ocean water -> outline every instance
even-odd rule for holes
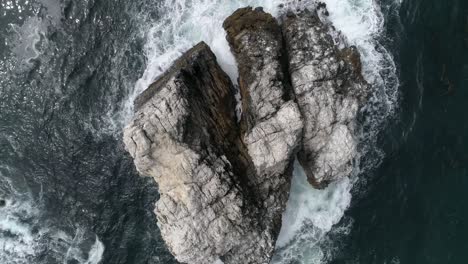
[[[466,113],[466,102],[468,98],[468,2],[461,0],[442,1],[432,0],[416,1],[403,1],[397,19],[388,22],[390,28],[399,23],[402,29],[394,46],[399,71],[401,100],[397,119],[387,126],[379,141],[386,156],[382,163],[368,180],[363,191],[358,195],[353,195],[353,201],[346,214],[353,219],[353,229],[343,242],[345,245],[334,263],[404,263],[427,264],[445,263],[456,264],[466,263],[468,258],[468,244],[466,240],[468,233],[468,121]]]
[[[235,80],[237,76],[235,61],[229,50],[221,24],[225,17],[238,8],[248,5],[260,6],[277,17],[287,8],[306,8],[315,5],[312,0],[81,0],[0,0],[0,199],[7,201],[0,209],[0,263],[77,264],[177,263],[164,246],[152,210],[158,197],[157,188],[151,179],[139,177],[121,141],[121,129],[131,117],[133,99],[170,66],[171,62],[201,39],[211,46],[224,70]],[[466,263],[468,226],[465,222],[468,156],[465,152],[468,127],[463,112],[468,76],[468,4],[461,0],[325,0],[330,13],[329,20],[362,55],[364,76],[373,88],[371,99],[360,115],[359,154],[353,174],[323,190],[315,190],[308,185],[300,166],[295,166],[292,188],[273,262],[278,264],[353,263]]]

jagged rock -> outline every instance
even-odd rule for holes
[[[280,217],[288,196],[290,175],[271,176],[264,174],[258,174],[242,138],[235,113],[236,101],[234,95],[234,88],[228,77],[219,67],[214,55],[206,44],[200,43],[186,53],[158,80],[135,100],[136,113],[132,122],[124,129],[124,144],[133,158],[138,171],[143,175],[152,176],[159,185],[160,199],[156,204],[155,210],[162,236],[171,252],[182,263],[211,263],[218,259],[222,260],[225,264],[244,263],[269,263],[281,223]],[[272,191],[267,194],[264,190]]]
[[[332,27],[321,21],[316,11],[305,10],[295,14],[290,12],[282,17],[282,29],[289,60],[289,70],[292,84],[298,104],[305,121],[302,147],[298,154],[298,160],[304,168],[310,182],[315,186],[320,188],[341,177],[347,176],[352,172],[354,160],[357,152],[356,125],[356,117],[359,109],[366,99],[369,88],[361,73],[361,65],[360,56],[355,46],[347,47],[345,42],[339,37],[334,39],[340,43],[335,43],[332,35],[339,36],[339,32],[334,32]],[[339,50],[338,45],[346,47]]]
[[[217,257],[227,254],[246,235],[244,230],[249,224],[243,213],[247,211],[242,188],[235,177],[240,177],[247,172],[248,162],[239,139],[239,134],[234,111],[235,105],[232,85],[228,77],[218,66],[214,55],[206,44],[200,43],[186,53],[174,63],[173,67],[134,101],[137,111],[134,119],[124,130],[124,141],[128,150],[134,159],[136,167],[141,174],[151,176],[155,179],[159,187],[160,196],[155,209],[162,235],[169,249],[180,262],[189,263],[207,263],[215,261]]]
[[[359,54],[354,47],[337,48],[330,34],[333,29],[321,22],[315,12],[303,11],[296,15],[291,13],[283,17],[282,29],[276,19],[259,8],[246,7],[238,10],[225,20],[223,25],[227,32],[227,39],[239,66],[239,87],[242,99],[241,123],[237,123],[235,89],[229,78],[216,62],[216,57],[205,43],[200,43],[188,51],[164,74],[135,100],[135,117],[124,130],[124,142],[140,174],[153,177],[159,186],[160,197],[155,209],[163,239],[177,260],[184,263],[209,264],[219,259],[226,264],[266,264],[270,261],[281,226],[281,219],[289,194],[293,162],[296,153],[310,180],[316,186],[321,187],[333,180],[349,174],[356,154],[355,121],[358,110],[366,98],[367,85],[360,73],[361,69]]]
[[[293,99],[292,91],[287,79],[287,72],[284,66],[285,58],[283,52],[281,30],[277,20],[260,8],[254,9],[247,7],[239,9],[226,19],[223,26],[227,32],[227,39],[238,64],[239,72],[239,86],[242,97],[242,116],[241,121],[242,135],[259,176],[257,184],[261,189],[262,194],[278,193],[278,197],[268,205],[274,218],[278,218],[278,222],[289,192],[292,158],[300,141],[302,129],[302,122],[299,110]],[[272,178],[276,181],[272,186]]]
[[[257,178],[253,180],[259,197],[263,204],[263,218],[267,224],[266,228],[271,235],[271,239],[267,249],[268,255],[272,255],[276,239],[281,227],[281,217],[289,195],[290,183],[293,161],[302,134],[302,122],[299,109],[292,99],[292,91],[287,79],[282,43],[281,29],[276,19],[259,9],[245,8],[240,8],[224,21],[223,26],[227,32],[227,39],[238,65],[239,75],[239,87],[242,99],[241,135],[246,145],[255,168]],[[257,263],[267,263],[269,258]]]

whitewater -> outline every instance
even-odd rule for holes
[[[386,121],[393,116],[398,105],[398,82],[396,65],[390,53],[381,42],[385,21],[379,4],[374,0],[325,0],[330,15],[327,19],[343,34],[348,42],[359,49],[363,65],[363,75],[373,88],[371,99],[362,112],[363,128],[357,136],[360,143],[356,167],[352,174],[322,190],[313,189],[307,182],[302,169],[296,162],[290,196],[283,218],[283,226],[276,245],[277,251],[272,263],[301,263],[305,264],[326,263],[332,258],[336,249],[328,233],[347,234],[352,226],[352,221],[343,221],[344,215],[352,200],[352,190],[359,177],[379,165],[383,155],[376,146],[376,137]],[[144,36],[145,70],[137,82],[127,87],[127,93],[119,109],[104,114],[109,127],[103,133],[114,133],[118,138],[123,127],[133,116],[133,100],[167,69],[176,58],[200,41],[205,41],[216,55],[219,63],[235,83],[237,82],[237,67],[226,40],[222,21],[238,8],[246,6],[263,7],[265,11],[278,17],[284,10],[312,7],[317,3],[310,0],[243,0],[233,1],[211,0],[163,0],[150,8],[157,8],[159,16],[155,18],[148,15],[148,10],[132,15],[141,17],[138,35]],[[71,261],[82,264],[101,264],[105,246],[96,234],[80,226],[66,232],[58,228],[56,224],[43,218],[40,196],[31,195],[32,190],[17,187],[22,183],[12,182],[7,168],[0,168],[0,195],[7,197],[5,206],[0,209],[0,263],[28,263],[49,246],[59,264]],[[17,53],[29,58],[36,58],[42,55],[36,48],[37,42],[46,35],[40,32],[48,30],[44,20],[33,17],[21,26],[13,29],[28,40],[25,45],[18,45]],[[56,1],[43,1],[54,24],[59,22],[60,13],[56,7]]]
[[[103,252],[105,247],[96,235],[81,227],[77,227],[72,235],[54,227],[56,224],[41,217],[41,197],[37,200],[33,198],[30,190],[20,191],[17,189],[18,183],[13,183],[10,178],[3,175],[4,170],[0,170],[0,194],[14,198],[5,200],[5,206],[0,207],[0,263],[28,264],[32,264],[38,255],[42,252],[47,250],[52,259],[48,260],[64,263],[76,262],[82,264],[97,264],[101,262]]]
[[[391,55],[379,41],[384,28],[384,16],[375,0],[325,0],[329,14],[329,22],[344,35],[349,44],[356,46],[360,52],[363,65],[363,75],[373,88],[371,98],[362,112],[366,117],[363,123],[364,128],[357,137],[359,141],[366,143],[360,145],[356,166],[351,176],[332,184],[322,191],[311,187],[300,165],[296,161],[293,175],[291,192],[283,218],[283,224],[276,246],[276,253],[271,263],[295,263],[312,264],[325,263],[332,258],[335,248],[327,235],[332,229],[346,235],[352,227],[350,220],[339,224],[351,202],[351,190],[359,175],[377,166],[384,155],[375,147],[377,134],[385,121],[394,114],[398,99],[398,85],[397,70]],[[247,0],[235,1],[215,1],[199,0],[193,1],[175,0],[164,0],[157,7],[164,16],[148,26],[141,28],[147,39],[145,47],[147,62],[146,70],[131,92],[124,106],[122,120],[126,124],[133,114],[133,102],[137,95],[144,90],[160,75],[184,52],[200,41],[207,42],[217,57],[218,62],[235,84],[238,76],[236,63],[225,38],[225,32],[222,26],[223,20],[238,8],[246,6],[260,7],[277,17],[284,11],[308,8],[314,8],[316,1]],[[360,161],[367,157],[365,162]]]

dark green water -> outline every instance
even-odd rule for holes
[[[169,7],[160,5],[163,1],[59,0],[0,0],[0,199],[7,199],[6,207],[0,209],[0,264],[92,264],[175,263],[161,240],[152,210],[158,195],[155,184],[151,180],[138,177],[131,160],[124,150],[120,137],[120,125],[111,121],[123,121],[120,109],[147,66],[148,60],[144,53],[145,33],[165,15],[158,12],[175,11]],[[401,100],[398,112],[382,131],[378,143],[385,153],[384,161],[368,175],[363,175],[354,189],[352,202],[341,223],[351,223],[350,233],[331,232],[332,240],[322,246],[333,248],[330,263],[377,264],[448,264],[468,263],[468,135],[468,118],[465,113],[468,103],[468,0],[404,0],[399,8],[390,0],[375,1],[380,5],[386,22],[381,41],[392,53],[399,71]],[[157,42],[160,32],[156,31],[154,47],[179,46],[175,36],[169,36],[164,43]]]
[[[1,1],[0,21],[0,198],[8,202],[0,210],[0,264],[56,264],[137,263],[169,263],[172,259],[161,240],[152,209],[158,194],[154,182],[138,176],[131,159],[124,150],[118,132],[114,133],[112,121],[122,102],[144,69],[142,46],[143,39],[139,34],[140,23],[151,16],[148,10],[153,4],[145,1],[57,1],[53,0],[35,1]]]
[[[336,263],[384,263],[435,264],[468,263],[468,77],[468,1],[462,0],[441,1],[437,0],[405,0],[401,6],[400,15],[403,30],[400,34],[400,45],[396,48],[401,80],[401,109],[397,122],[389,127],[381,138],[387,156],[369,181],[366,192],[354,201],[347,214],[354,219],[354,225],[344,250]],[[397,26],[389,21],[389,29]]]

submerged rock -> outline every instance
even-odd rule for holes
[[[2,199],[0,199],[0,208],[3,207],[7,206],[6,205],[6,201]]]
[[[360,56],[355,46],[348,47],[344,41],[339,37],[334,40],[340,42],[335,44],[332,34],[339,36],[331,27],[321,21],[316,11],[305,10],[295,14],[290,12],[283,16],[283,22],[282,27],[289,59],[289,71],[297,102],[304,118],[304,130],[301,149],[298,154],[298,159],[307,174],[309,182],[315,186],[320,188],[337,179],[348,176],[352,172],[353,164],[357,154],[356,119],[358,111],[365,100],[369,89],[368,85],[361,75],[361,65]],[[340,50],[337,45],[345,47]]]

